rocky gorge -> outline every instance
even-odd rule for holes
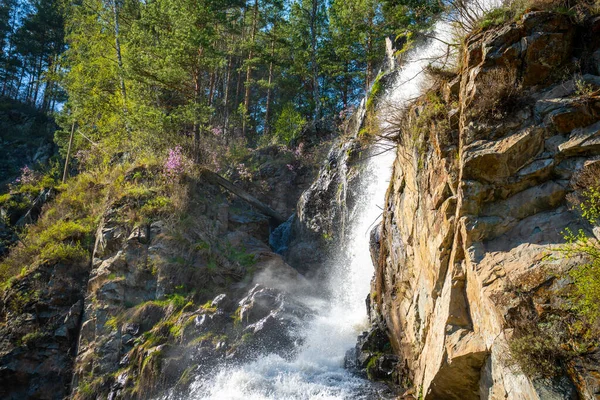
[[[425,92],[405,108],[386,129],[386,142],[371,146],[365,132],[369,109],[385,114],[392,92],[405,90],[395,84],[398,71],[391,67],[377,79],[381,94],[371,91],[318,170],[299,156],[275,146],[256,151],[246,162],[253,170],[229,177],[243,196],[257,202],[253,206],[220,185],[200,168],[166,183],[155,160],[112,166],[110,171],[81,174],[76,185],[85,196],[62,186],[41,213],[39,225],[67,224],[63,231],[50,231],[62,244],[56,249],[44,243],[26,258],[15,251],[28,264],[2,288],[0,303],[0,397],[8,399],[284,398],[435,399],[593,399],[600,396],[598,365],[600,350],[594,339],[576,353],[528,352],[532,362],[552,366],[552,374],[540,374],[515,359],[515,342],[565,335],[574,342],[581,330],[570,329],[569,290],[573,283],[569,273],[581,260],[559,256],[566,229],[595,235],[597,230],[581,218],[573,203],[600,169],[600,16],[577,21],[562,12],[529,10],[516,19],[470,33],[459,53],[459,71],[429,71]],[[332,323],[338,315],[358,312],[339,297],[360,296],[351,281],[368,286],[373,275],[366,305],[370,324],[354,349],[332,356],[328,350],[347,343],[332,336],[355,338],[364,327],[362,314]],[[381,211],[372,202],[370,180],[388,188]],[[81,203],[94,203],[89,230],[74,225],[88,210]],[[390,180],[384,163],[371,162],[382,154],[394,162]],[[357,254],[356,243],[369,244],[371,254]],[[68,246],[84,252],[56,256]],[[352,301],[364,309],[362,297]],[[347,275],[331,281],[332,274]]]

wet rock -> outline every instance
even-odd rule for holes
[[[401,365],[401,360],[397,355],[393,354],[390,342],[386,332],[377,326],[372,326],[370,330],[362,333],[358,338],[357,345],[346,353],[345,360],[345,367],[354,371],[372,380],[401,385],[405,383],[403,377],[404,372]]]

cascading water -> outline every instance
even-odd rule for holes
[[[319,302],[317,315],[308,321],[300,334],[305,339],[291,360],[272,354],[268,354],[244,365],[226,366],[209,377],[200,377],[192,384],[190,398],[194,400],[213,400],[359,399],[382,398],[381,387],[354,375],[343,367],[345,353],[355,345],[358,334],[367,327],[365,299],[369,292],[373,269],[369,247],[369,232],[380,216],[396,152],[389,150],[390,143],[378,143],[373,149],[364,169],[358,211],[350,223],[348,231],[353,232],[340,247],[349,254],[341,255],[330,271],[329,276],[327,300],[314,300]],[[430,39],[409,53],[380,103],[379,114],[384,129],[390,115],[422,92],[425,79],[424,67],[445,55],[452,28],[449,23],[439,21],[434,30],[434,36],[442,40]]]
[[[380,215],[382,204],[391,174],[391,168],[395,155],[391,150],[379,155],[369,159],[367,168],[371,178],[361,194],[359,202],[368,206],[363,208],[352,225],[353,234],[346,246],[351,253],[345,256],[352,261],[349,266],[339,262],[331,271],[327,287],[329,291],[328,301],[317,300],[320,312],[309,322],[301,334],[305,339],[296,356],[291,360],[284,359],[277,355],[267,355],[248,364],[224,369],[208,379],[199,379],[192,387],[192,400],[207,399],[221,400],[248,399],[256,400],[313,399],[344,399],[375,398],[370,382],[355,376],[343,367],[345,352],[355,345],[357,335],[366,328],[367,319],[364,300],[369,291],[373,270],[369,249],[369,230]]]

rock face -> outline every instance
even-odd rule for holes
[[[361,144],[358,139],[344,141],[340,140],[333,145],[316,181],[303,193],[298,203],[296,218],[292,221],[290,246],[284,254],[287,261],[295,268],[304,274],[310,276],[320,272],[326,272],[327,266],[323,265],[324,260],[332,259],[331,252],[337,251],[346,233],[345,224],[356,206],[357,190],[360,184],[359,173],[359,166]]]
[[[83,300],[88,269],[85,265],[60,263],[55,265],[49,264],[40,265],[35,274],[30,275],[6,291],[0,302],[0,310],[4,319],[11,322],[0,326],[0,397],[4,399],[23,399],[28,398],[51,399],[62,399],[68,396],[73,361],[83,307]]]
[[[88,391],[107,393],[110,398],[146,398],[170,388],[183,394],[194,375],[208,375],[218,362],[229,360],[238,362],[266,350],[286,356],[290,355],[290,348],[301,338],[294,335],[301,321],[309,317],[312,312],[277,288],[292,285],[301,290],[308,290],[309,284],[266,245],[270,221],[237,201],[235,209],[223,198],[219,188],[202,181],[194,185],[188,216],[193,226],[186,228],[168,225],[161,221],[131,229],[118,218],[125,212],[120,204],[114,204],[106,213],[97,234],[93,265],[88,283],[74,372],[73,386],[75,398],[89,398]],[[202,305],[207,294],[219,294],[214,299]]]
[[[385,326],[407,377],[425,399],[560,399],[597,398],[598,383],[592,354],[581,356],[564,376],[551,380],[530,380],[509,359],[508,345],[516,315],[559,307],[560,275],[570,267],[569,262],[549,261],[545,256],[564,240],[561,233],[566,227],[575,231],[581,227],[578,215],[567,206],[566,196],[575,190],[579,177],[597,169],[596,155],[600,154],[600,80],[596,70],[564,82],[556,71],[572,71],[575,56],[586,65],[598,49],[596,39],[584,42],[592,48],[578,49],[575,55],[574,43],[581,42],[590,26],[577,27],[564,15],[548,12],[529,12],[518,22],[468,37],[457,91],[456,80],[438,88],[448,103],[459,104],[459,118],[447,124],[454,130],[442,138],[434,128],[424,137],[420,152],[415,149],[415,143],[406,137],[399,147],[380,232],[372,237],[372,249],[377,266],[371,294],[371,319]],[[423,108],[417,104],[406,117],[414,122]]]
[[[300,323],[311,317],[313,311],[296,299],[295,292],[310,293],[313,286],[269,248],[270,219],[200,175],[189,174],[166,188],[168,195],[181,196],[182,207],[175,216],[161,213],[145,219],[136,218],[145,203],[138,196],[143,184],[153,188],[153,177],[161,174],[154,166],[144,164],[121,170],[123,180],[138,190],[118,191],[102,205],[94,241],[88,243],[93,255],[78,262],[35,262],[7,284],[0,297],[0,397],[4,399],[38,398],[43,399],[97,399],[139,399],[156,397],[168,389],[182,397],[195,378],[217,372],[215,366],[245,360],[270,351],[289,358],[300,341]],[[148,189],[155,198],[157,191]]]

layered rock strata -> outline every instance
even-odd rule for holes
[[[426,134],[419,138],[407,131],[426,113],[427,100],[418,101],[407,114],[408,128],[403,134],[387,196],[383,221],[372,249],[377,266],[371,294],[371,320],[387,328],[393,347],[414,386],[413,392],[428,399],[542,399],[597,398],[599,385],[589,354],[576,359],[562,377],[547,379],[529,379],[510,359],[509,347],[515,319],[527,312],[538,314],[560,306],[560,290],[569,283],[560,278],[572,265],[567,261],[548,260],[547,255],[564,241],[562,230],[585,228],[577,212],[571,210],[566,199],[577,187],[582,175],[598,172],[600,148],[600,80],[596,55],[600,44],[592,33],[600,30],[600,19],[587,20],[584,26],[576,26],[567,16],[550,12],[529,12],[520,21],[468,37],[462,56],[462,70],[455,80],[441,84],[436,91],[449,111],[444,118],[433,118]]]

